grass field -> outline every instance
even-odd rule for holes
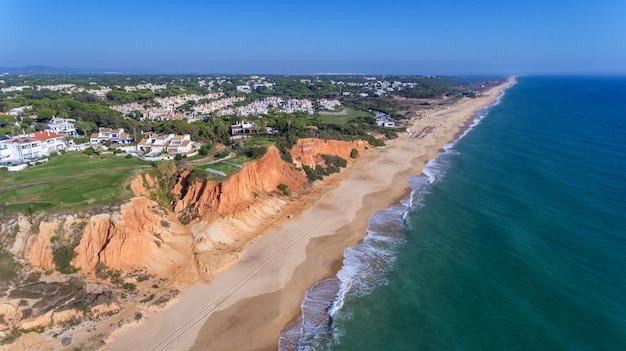
[[[194,168],[205,170],[207,168],[211,168],[215,170],[221,171],[225,173],[226,177],[219,175],[207,172],[207,179],[212,180],[224,180],[241,170],[241,168],[233,165],[234,164],[243,166],[243,164],[252,160],[252,159],[244,155],[240,155],[230,159],[220,162],[203,164],[195,166]]]
[[[346,114],[326,114],[320,113],[319,118],[323,123],[328,124],[344,124],[355,118],[365,116],[372,116],[367,112],[357,110],[349,109]]]
[[[267,147],[271,144],[273,143],[272,139],[264,137],[257,137],[246,140],[244,144],[245,147]]]
[[[82,209],[94,205],[100,205],[128,199],[132,195],[127,186],[127,180],[141,168],[151,167],[149,163],[135,158],[128,158],[110,155],[90,157],[79,153],[67,153],[63,155],[50,158],[48,163],[37,165],[18,172],[9,172],[5,170],[0,170],[0,205],[5,213],[20,211],[35,211],[51,208],[63,210],[74,209]]]

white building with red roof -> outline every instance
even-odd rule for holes
[[[9,139],[0,141],[0,166],[24,164],[48,157],[51,153],[66,149],[65,135],[49,131],[42,131],[33,133],[20,135],[13,137]]]

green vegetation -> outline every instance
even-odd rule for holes
[[[42,333],[45,331],[45,327],[43,326],[38,326],[30,328],[26,329],[21,329],[20,331],[23,333]]]
[[[318,116],[321,123],[326,124],[332,124],[343,125],[357,118],[362,117],[370,117],[373,115],[370,113],[354,109],[348,109],[346,114],[340,113],[319,113]]]
[[[221,162],[209,164],[202,165],[195,169],[191,172],[195,174],[193,178],[195,180],[199,179],[218,180],[224,180],[225,177],[215,174],[206,172],[205,169],[208,168],[223,172],[229,177],[234,174],[240,171],[242,169],[232,164],[243,164],[244,158],[235,158],[229,160],[225,162]],[[246,162],[250,160],[249,158],[245,158]],[[203,176],[199,175],[203,173]]]
[[[286,189],[288,189],[288,186],[286,184],[282,183],[277,186],[277,187],[283,194],[285,196],[289,196],[290,192]]]
[[[225,150],[220,151],[215,154],[215,158],[222,159],[220,158],[224,158],[230,155],[230,151],[225,149]]]
[[[15,278],[17,266],[11,254],[0,249],[0,281],[6,281]]]
[[[72,266],[71,261],[75,258],[76,254],[72,247],[68,245],[63,245],[53,249],[53,261],[57,270],[61,273],[66,274],[76,273],[78,269]]]
[[[202,159],[213,153],[213,144],[224,143],[228,148],[215,154],[216,158],[224,158],[235,152],[239,155],[229,162],[240,164],[263,156],[272,142],[279,148],[282,160],[293,162],[289,151],[299,138],[311,137],[341,140],[365,140],[374,146],[384,145],[384,140],[395,138],[402,129],[381,128],[377,125],[372,111],[379,111],[389,114],[398,125],[402,125],[403,113],[407,108],[397,96],[425,99],[440,98],[446,96],[473,96],[482,83],[465,81],[439,77],[376,77],[372,79],[357,75],[325,76],[269,76],[262,79],[272,87],[260,85],[247,94],[235,91],[237,85],[250,84],[251,76],[232,76],[225,79],[216,77],[139,75],[135,76],[4,76],[0,86],[25,85],[31,86],[70,83],[85,89],[81,92],[68,92],[26,88],[22,91],[0,93],[0,113],[16,107],[30,106],[16,116],[0,116],[0,135],[8,135],[43,129],[52,116],[74,119],[79,134],[86,135],[97,132],[99,127],[122,128],[139,140],[141,132],[189,134],[193,140],[203,142],[196,159]],[[88,148],[81,154],[70,152],[60,157],[50,158],[50,163],[14,173],[0,170],[0,213],[22,212],[33,213],[47,209],[79,211],[90,207],[126,200],[131,196],[124,182],[141,167],[149,167],[146,163],[132,157],[101,156],[99,149]],[[318,107],[317,98],[339,99],[346,113],[322,113],[311,115],[301,111],[289,113],[272,110],[266,113],[244,117],[221,115],[215,112],[209,113],[192,122],[184,120],[141,120],[140,110],[136,110],[123,114],[109,107],[132,102],[146,108],[160,104],[153,98],[192,94],[205,94],[219,91],[228,97],[236,96],[244,99],[233,106],[242,106],[267,97],[311,99],[314,107]],[[164,203],[171,203],[172,198],[168,191],[178,175],[176,168],[160,169],[157,164],[152,172],[157,173],[160,185],[154,198]],[[256,127],[243,139],[231,141],[229,126],[241,119],[256,122]],[[309,179],[318,179],[340,167],[331,162],[324,167],[305,170]],[[238,171],[238,167],[222,163],[204,166],[221,170],[229,176]],[[189,102],[175,108],[180,113],[190,112],[195,105],[207,103],[211,98]],[[223,180],[222,176],[208,174],[203,170],[192,170],[192,179],[208,179]],[[386,90],[396,80],[405,84],[388,94],[378,97],[375,92],[380,89]],[[92,95],[88,90],[102,87],[113,88],[103,97]],[[135,86],[148,83],[165,85],[165,89],[151,90]],[[182,166],[186,160],[184,155],[177,155],[176,159]],[[213,85],[199,85],[200,79],[210,81]],[[269,127],[275,134],[264,134]],[[428,99],[413,104],[428,104]],[[75,143],[86,141],[84,137]],[[358,151],[350,156],[358,157]]]
[[[50,162],[18,172],[9,172],[5,170],[0,170],[0,205],[5,214],[17,211],[31,213],[48,208],[80,210],[92,206],[105,204],[125,200],[131,198],[131,193],[124,185],[128,178],[135,173],[139,167],[149,167],[149,164],[136,158],[117,157],[112,155],[91,157],[77,153],[67,153],[63,156],[50,158]]]
[[[335,173],[339,172],[341,168],[347,167],[347,160],[337,156],[323,154],[321,155],[326,165],[326,169],[320,165],[316,165],[316,167],[312,168],[306,165],[303,165],[303,169],[305,172],[309,181],[321,180],[325,176]]]
[[[347,161],[339,156],[335,156],[322,154],[321,157],[323,158],[326,165],[327,166],[326,171],[326,175],[333,173],[339,172],[340,167],[341,168],[345,168],[347,165]]]
[[[354,159],[358,157],[359,153],[360,152],[356,149],[354,148],[351,150],[350,157]]]
[[[267,151],[267,147],[263,147],[259,146],[260,147],[255,147],[244,150],[244,154],[252,159],[258,159],[265,155]]]
[[[14,342],[21,336],[21,332],[20,331],[16,329],[12,329],[10,333],[11,334],[9,334],[3,338],[0,339],[0,345],[6,345],[10,344]]]
[[[259,147],[267,147],[273,143],[273,141],[271,138],[261,137],[257,137],[255,138],[249,139],[244,143],[244,147],[248,148]]]
[[[136,284],[132,283],[124,283],[122,286],[122,288],[128,291],[132,292],[136,290],[137,288]]]

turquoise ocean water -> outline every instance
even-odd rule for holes
[[[410,199],[372,217],[367,237],[361,245],[346,250],[344,265],[337,278],[322,282],[308,292],[303,304],[304,322],[281,336],[281,349],[314,350],[626,350],[626,77],[520,77],[517,84],[506,91],[497,104],[477,115],[476,123],[460,140],[447,146],[440,156],[427,165],[424,175],[409,180],[414,190]]]

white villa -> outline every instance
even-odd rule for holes
[[[93,133],[90,138],[90,144],[105,144],[106,140],[111,140],[111,145],[122,145],[131,143],[135,140],[125,132],[123,128],[116,129],[106,128],[100,127],[98,133]]]
[[[249,133],[255,130],[256,126],[257,125],[253,122],[246,122],[240,121],[235,124],[231,125],[230,130],[231,128],[231,135],[242,134]]]
[[[380,112],[376,110],[376,122],[378,126],[381,126],[385,128],[391,128],[395,127],[395,122],[391,121],[390,118],[391,116],[385,113]]]
[[[165,154],[173,156],[177,154],[189,154],[195,151],[196,145],[191,139],[189,134],[181,135],[170,134],[168,135],[162,135],[154,133],[148,133],[146,138],[141,140],[137,145],[137,151],[141,151],[146,156],[156,156],[161,154]]]
[[[17,116],[23,113],[26,113],[26,111],[31,110],[32,110],[32,106],[23,106],[21,107],[13,108],[6,112],[8,113],[5,114],[12,116]]]
[[[4,166],[11,165],[17,165],[35,161],[47,157],[51,153],[66,149],[65,136],[51,131],[43,131],[39,132],[20,135],[9,139],[0,141],[0,165]]]
[[[65,133],[71,136],[75,136],[76,132],[74,124],[77,121],[73,119],[65,119],[61,118],[53,117],[47,125],[47,129],[53,132],[58,133]]]

